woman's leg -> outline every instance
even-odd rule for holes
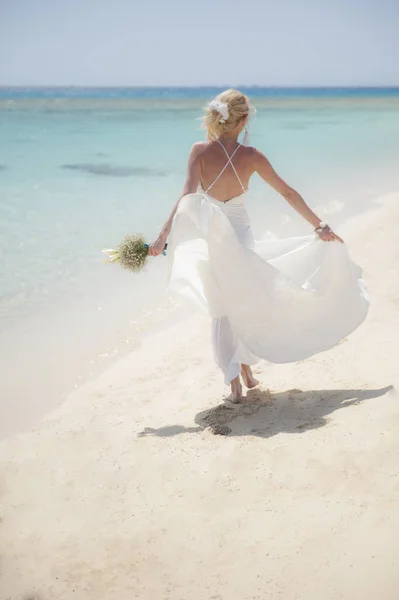
[[[229,400],[233,402],[237,402],[241,400],[243,398],[242,393],[242,387],[240,379],[240,376],[238,376],[232,380],[230,384],[231,388],[231,394],[229,398]]]
[[[242,388],[240,378],[240,374],[241,366],[236,357],[237,347],[237,339],[235,335],[232,331],[227,317],[212,319],[212,338],[215,361],[224,373],[225,383],[231,386],[231,395],[229,399],[234,402],[239,401],[242,397]]]
[[[251,389],[255,387],[259,384],[259,381],[254,377],[250,366],[249,365],[241,364],[241,374],[243,381],[245,385],[248,389]]]

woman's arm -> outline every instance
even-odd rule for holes
[[[316,229],[322,221],[309,207],[299,193],[288,185],[274,170],[267,158],[260,152],[256,150],[255,155],[256,170],[261,177],[272,187],[283,196],[292,207],[308,222]],[[332,241],[337,240],[343,243],[343,240],[338,236],[328,227],[318,232],[320,238],[324,241]]]
[[[181,198],[187,194],[196,192],[199,184],[201,172],[200,159],[199,157],[204,144],[200,142],[193,145],[190,152],[188,162],[188,168],[186,178],[182,192],[169,217],[162,229],[156,241],[149,245],[148,254],[151,256],[157,256],[161,254],[163,250],[171,229],[174,217],[176,213]]]

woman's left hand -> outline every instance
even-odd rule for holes
[[[335,241],[339,241],[340,243],[344,243],[343,239],[332,231],[329,227],[326,227],[320,231],[316,231],[319,237],[322,241],[328,242]]]

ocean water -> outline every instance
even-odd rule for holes
[[[1,403],[16,406],[12,424],[3,422],[3,429],[14,428],[22,412],[37,414],[48,404],[59,401],[66,392],[131,348],[138,347],[141,335],[180,312],[166,298],[167,258],[154,259],[145,272],[135,276],[103,262],[102,247],[114,247],[127,232],[142,232],[150,242],[157,234],[180,193],[185,174],[187,155],[191,144],[204,136],[199,119],[202,106],[219,91],[213,88],[185,89],[94,89],[0,88],[0,360],[1,366],[0,393]],[[336,228],[349,217],[366,209],[379,196],[399,189],[399,89],[246,89],[258,112],[251,126],[251,143],[263,151],[281,175],[304,196],[310,205]],[[259,179],[252,180],[249,208],[257,237],[272,231],[280,235],[300,234],[310,230],[291,208]]]

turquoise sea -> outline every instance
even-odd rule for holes
[[[199,119],[202,106],[220,90],[212,88],[100,88],[0,88],[0,362],[1,366],[0,393],[2,405],[14,404],[16,419],[19,411],[38,413],[37,407],[60,400],[61,396],[109,364],[111,360],[139,344],[140,337],[179,312],[168,303],[165,292],[166,258],[156,259],[143,274],[135,276],[103,263],[102,247],[114,247],[127,232],[143,232],[150,242],[159,230],[180,193],[185,173],[187,154],[192,143],[204,137]],[[251,125],[251,143],[266,153],[278,172],[334,227],[368,208],[376,198],[399,189],[399,88],[269,89],[245,88],[258,113]],[[248,206],[258,238],[270,231],[283,235],[307,232],[308,228],[286,203],[263,183],[254,179]],[[9,422],[1,427],[8,430],[14,426]]]

